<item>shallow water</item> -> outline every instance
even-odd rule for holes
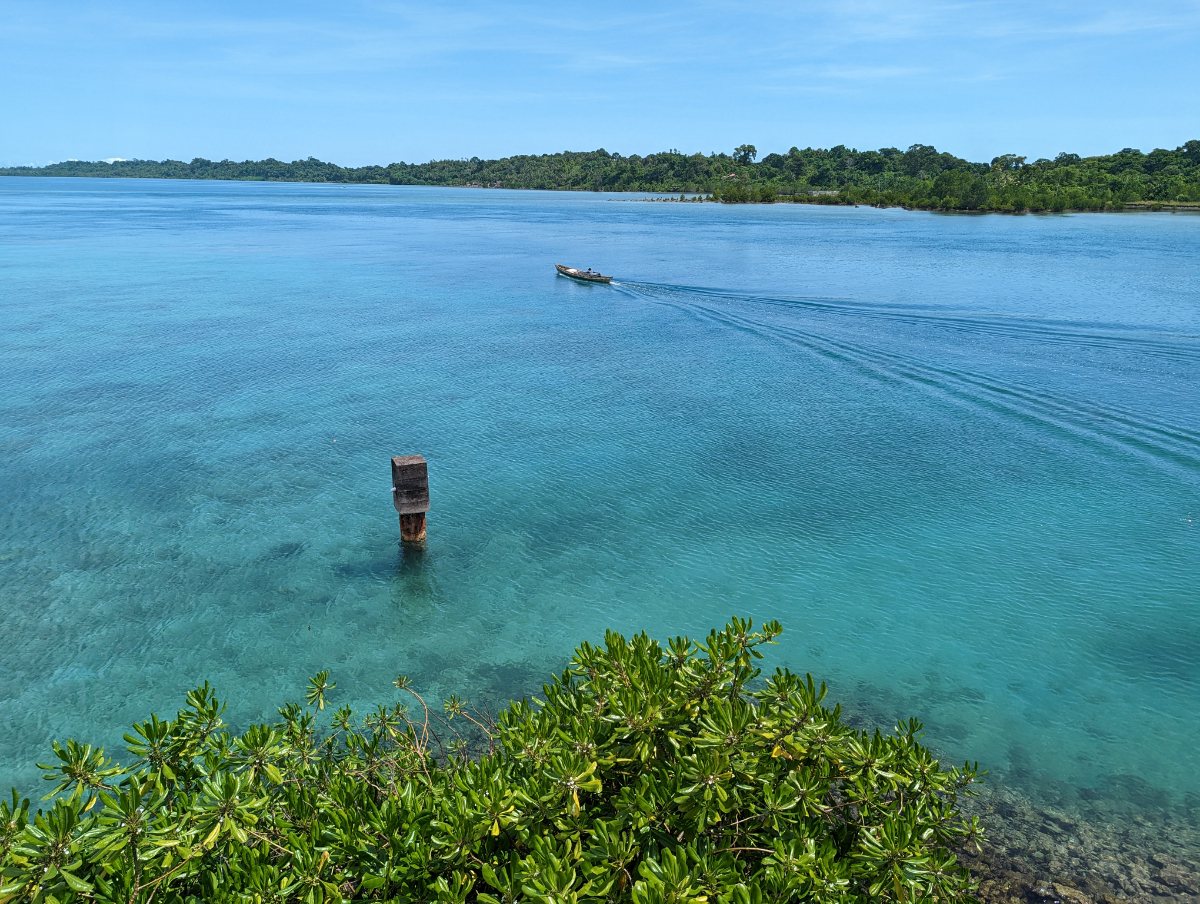
[[[616,630],[701,634],[735,613],[782,620],[786,630],[772,661],[818,675],[864,719],[922,718],[937,749],[990,767],[993,781],[1033,797],[1118,798],[1146,811],[1197,806],[1200,769],[1200,217],[1166,214],[972,217],[862,208],[639,203],[622,196],[386,187],[0,178],[0,579],[0,778],[34,792],[50,739],[77,736],[120,752],[121,731],[150,712],[173,713],[186,690],[206,678],[227,698],[234,725],[269,716],[320,668],[332,669],[337,704],[386,702],[401,671],[430,693],[496,702],[536,690],[580,642]],[[414,451],[429,459],[433,503],[424,553],[400,551],[387,458]],[[555,261],[616,273],[611,287],[579,285],[553,275]]]

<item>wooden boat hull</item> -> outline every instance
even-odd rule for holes
[[[609,283],[614,278],[611,276],[606,276],[596,273],[591,273],[562,265],[554,264],[559,274],[578,281],[592,283]]]

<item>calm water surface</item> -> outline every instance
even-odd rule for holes
[[[1200,217],[1170,214],[970,217],[875,209],[639,203],[617,196],[403,188],[4,178],[0,193],[0,779],[32,791],[51,739],[78,736],[119,751],[129,722],[176,710],[185,691],[206,678],[228,699],[231,723],[271,717],[319,668],[331,668],[339,705],[388,702],[400,671],[430,693],[495,702],[536,690],[580,642],[606,630],[701,634],[736,613],[785,623],[774,661],[827,679],[834,695],[874,720],[922,716],[931,743],[956,759],[979,759],[1002,784],[1096,796],[1139,788],[1146,800],[1196,803],[1200,775]],[[433,502],[424,554],[400,550],[387,458],[414,451],[429,458]],[[554,275],[554,261],[616,273],[610,287],[578,285]]]

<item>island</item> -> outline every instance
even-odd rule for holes
[[[1189,140],[1173,150],[1157,149],[1147,153],[1129,147],[1108,155],[1086,157],[1064,152],[1052,159],[1003,154],[986,163],[967,160],[926,145],[863,151],[839,145],[830,149],[796,148],[759,158],[755,146],[743,143],[731,153],[685,154],[675,149],[645,156],[596,151],[514,156],[488,161],[477,157],[347,168],[311,157],[289,163],[271,158],[259,161],[163,160],[68,161],[41,167],[0,168],[1,176],[144,178],[312,182],[681,194],[724,203],[798,203],[891,206],[931,210],[982,212],[1164,210],[1200,210],[1200,140]]]

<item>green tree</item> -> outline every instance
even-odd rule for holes
[[[745,165],[753,163],[757,156],[757,151],[754,145],[750,144],[743,144],[736,148],[733,155],[733,159],[740,165]]]

